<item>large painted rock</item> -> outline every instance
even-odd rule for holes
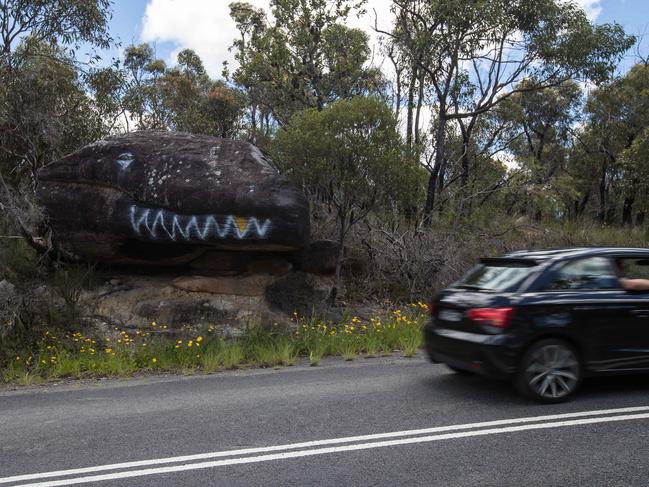
[[[181,264],[191,261],[210,249],[261,251],[291,251],[305,248],[309,239],[308,204],[301,191],[281,178],[260,150],[246,142],[180,133],[147,131],[132,133],[99,141],[43,168],[39,175],[38,197],[48,216],[56,240],[63,250],[84,259],[123,263]]]

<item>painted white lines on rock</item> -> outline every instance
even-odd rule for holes
[[[264,447],[222,451],[96,466],[22,475],[0,478],[0,484],[10,484],[14,487],[59,486],[79,484],[227,466],[283,460],[336,453],[365,450],[471,437],[614,422],[649,419],[649,406],[643,406],[517,418],[465,424],[328,439]],[[158,467],[137,469],[137,467],[152,467],[156,465],[166,465]],[[26,481],[38,481],[33,483],[19,484]]]
[[[265,238],[271,227],[271,219],[266,219],[261,222],[256,217],[240,217],[231,215],[220,217],[212,215],[182,215],[161,209],[140,208],[132,204],[129,209],[129,218],[132,229],[136,235],[153,240],[160,240],[183,241],[234,238],[239,240],[252,237],[261,239]]]

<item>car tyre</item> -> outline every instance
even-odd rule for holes
[[[544,339],[535,343],[524,353],[517,372],[516,381],[517,389],[525,396],[542,403],[558,403],[570,399],[574,394],[581,381],[581,364],[576,350],[566,340],[556,339]]]

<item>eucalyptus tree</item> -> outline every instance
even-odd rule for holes
[[[1,215],[20,231],[28,243],[42,251],[44,247],[36,237],[34,228],[30,225],[29,208],[33,208],[33,190],[37,182],[38,169],[52,158],[93,137],[104,127],[83,88],[83,77],[78,71],[80,64],[74,51],[82,43],[104,48],[109,46],[108,22],[111,14],[110,0],[0,0],[0,203]]]
[[[251,125],[254,130],[261,129],[267,135],[278,125],[285,125],[296,112],[311,108],[321,110],[332,101],[375,92],[381,89],[383,81],[379,70],[368,66],[371,53],[366,32],[345,26],[349,17],[360,12],[365,0],[270,0],[272,22],[264,11],[243,2],[230,3],[230,11],[241,36],[234,40],[233,47],[239,66],[233,73],[227,73],[234,83],[242,88],[247,95],[251,106]]]
[[[591,163],[597,165],[596,172],[597,192],[599,196],[598,215],[599,220],[614,220],[617,204],[622,203],[622,219],[624,223],[631,223],[635,201],[644,198],[647,188],[646,171],[649,154],[646,150],[646,140],[649,123],[649,65],[637,64],[623,77],[601,86],[592,93],[586,105],[588,120],[580,135],[581,149],[589,154]]]
[[[517,91],[500,104],[498,112],[501,119],[510,125],[510,129],[515,135],[508,145],[508,149],[525,175],[525,182],[520,189],[523,193],[519,200],[521,209],[538,217],[546,211],[557,213],[566,213],[577,196],[574,192],[574,187],[567,165],[573,142],[574,126],[579,122],[582,105],[582,91],[578,84],[572,81],[566,81],[560,85],[542,89],[526,90],[529,80],[525,80],[515,87]]]
[[[210,79],[200,58],[194,51],[187,49],[178,53],[177,66],[166,70],[162,78],[162,101],[169,114],[169,128],[180,131],[199,133],[221,137],[235,137],[240,129],[240,120],[243,109],[243,98],[241,93],[227,86],[223,81]]]
[[[469,2],[461,0],[393,0],[396,23],[392,31],[385,32],[426,76],[434,96],[431,107],[435,113],[435,123],[431,136],[436,154],[429,167],[430,174],[424,213],[428,222],[435,204],[438,177],[446,158],[447,125],[462,120],[466,150],[470,150],[469,140],[480,116],[492,110],[500,103],[517,92],[538,90],[559,85],[569,79],[586,78],[600,82],[611,73],[618,59],[633,43],[633,38],[627,36],[619,25],[593,25],[575,3],[556,0],[480,0]],[[524,78],[534,81],[525,85],[519,84]]]
[[[134,125],[126,128],[174,130],[225,137],[235,137],[239,129],[243,100],[240,92],[227,86],[223,81],[212,79],[207,73],[200,57],[192,49],[185,49],[179,52],[174,66],[168,67],[164,61],[156,58],[153,48],[148,44],[127,47],[122,64],[115,67],[112,72],[121,82],[121,88],[116,94],[122,108]]]
[[[340,254],[336,271],[337,283],[336,289],[340,289],[342,268],[346,240],[350,231],[357,223],[366,219],[373,210],[396,200],[407,206],[411,200],[418,197],[420,167],[405,146],[397,129],[397,122],[390,108],[382,101],[374,97],[355,97],[349,100],[339,100],[319,111],[314,108],[298,113],[291,119],[291,123],[278,130],[273,146],[274,152],[282,166],[282,172],[289,178],[305,187],[319,191],[325,195],[329,204],[335,208]]]
[[[63,134],[60,119],[52,118],[49,109],[55,105],[62,109],[62,101],[68,93],[78,89],[82,79],[76,72],[80,64],[74,56],[74,48],[81,42],[104,48],[112,42],[107,30],[111,13],[109,0],[92,0],[81,2],[74,0],[0,0],[0,116],[0,122],[3,126],[1,147],[6,173],[7,165],[24,163],[32,169],[25,173],[34,183],[37,170],[48,150],[56,152],[58,143],[65,145],[68,141],[56,139],[55,133]],[[41,88],[39,103],[33,103],[32,95],[37,97]],[[36,125],[24,121],[29,118],[40,122]]]
[[[11,70],[14,65],[15,50],[25,37],[33,38],[32,47],[44,44],[55,44],[62,48],[75,48],[80,42],[103,48],[109,47],[111,39],[108,33],[108,22],[111,16],[111,0],[0,0],[0,62],[4,68]],[[30,50],[28,46],[23,45],[21,56],[27,56],[38,53]]]

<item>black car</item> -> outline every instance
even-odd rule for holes
[[[486,258],[457,282],[437,295],[431,305],[432,320],[424,327],[427,352],[433,362],[446,364],[457,373],[474,373],[512,380],[523,394],[542,402],[559,402],[567,399],[574,393],[583,377],[611,374],[649,372],[649,274],[649,249],[611,248],[574,248],[548,251],[521,251],[498,258]]]

